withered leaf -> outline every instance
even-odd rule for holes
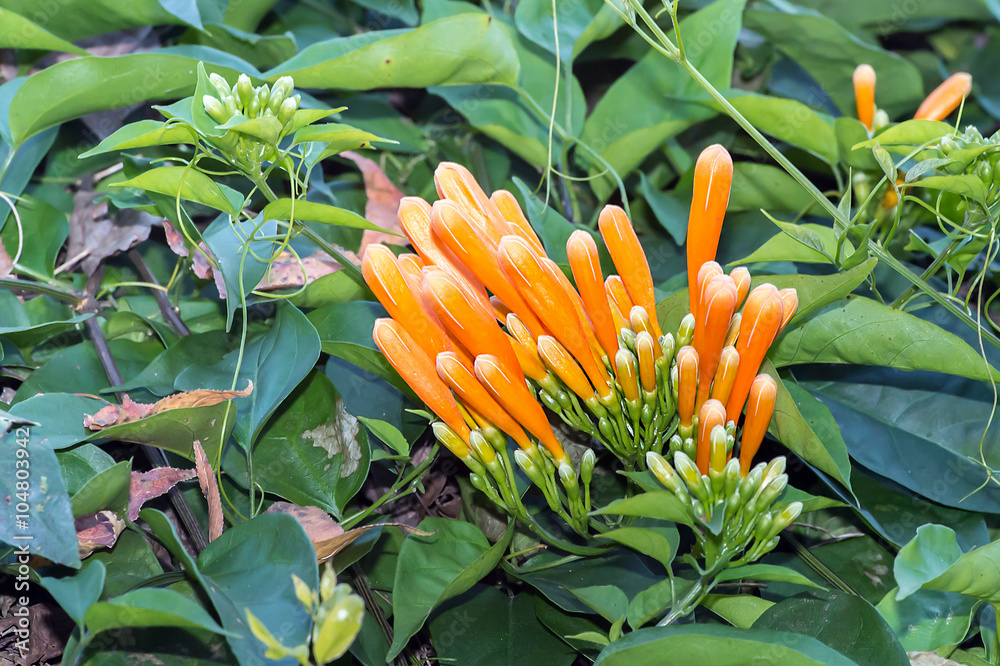
[[[139,420],[168,410],[216,405],[226,400],[247,396],[253,391],[253,382],[249,379],[247,388],[241,391],[222,391],[207,389],[197,389],[168,396],[153,404],[136,403],[126,394],[121,405],[108,405],[93,415],[86,416],[83,423],[85,428],[94,431]]]
[[[380,527],[398,527],[408,534],[412,534],[420,536],[428,536],[434,533],[420,530],[405,524],[388,522],[355,528],[321,542],[314,542],[318,561],[321,563],[329,560],[368,531]]]
[[[277,259],[271,262],[263,280],[255,289],[264,291],[303,286],[303,277],[307,284],[319,278],[341,269],[340,264],[328,258],[325,253],[317,251],[313,254],[299,260],[290,252],[282,252]]]
[[[351,160],[357,165],[363,176],[367,199],[365,211],[365,218],[389,231],[403,234],[398,219],[399,202],[404,195],[376,162],[355,152],[347,151],[339,155]],[[364,251],[369,244],[382,242],[399,243],[399,237],[395,235],[373,230],[366,230],[363,234],[358,256],[363,256]]]
[[[197,277],[203,279],[212,279],[214,273],[212,265],[209,259],[209,251],[205,243],[201,241],[192,257],[192,270]],[[164,219],[163,226],[168,245],[173,252],[179,256],[186,257],[192,254],[188,247],[182,234],[175,229],[168,221]]]
[[[216,477],[199,440],[193,440],[197,474],[202,491],[206,498],[208,504],[209,522],[209,541],[213,541],[223,533],[224,519],[219,488]]]
[[[103,510],[98,512],[79,517],[75,521],[75,526],[79,543],[79,556],[81,560],[86,558],[99,548],[111,548],[126,525],[113,511]]]
[[[324,510],[314,506],[301,506],[286,502],[276,502],[267,509],[265,513],[283,513],[293,516],[302,526],[312,543],[319,543],[343,534],[344,530]]]
[[[169,467],[160,467],[146,472],[132,472],[130,483],[128,514],[129,520],[136,520],[140,510],[147,501],[165,494],[177,483],[195,478],[197,474],[194,469],[181,469]]]

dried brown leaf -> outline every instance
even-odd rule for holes
[[[209,523],[209,541],[213,541],[223,533],[224,520],[220,494],[218,483],[213,470],[201,445],[199,440],[194,440],[193,445],[198,479],[203,493],[208,503]]]
[[[125,526],[125,522],[112,511],[105,510],[79,517],[75,521],[75,526],[79,543],[79,556],[81,560],[86,558],[99,548],[110,548],[114,545]]]
[[[126,394],[121,405],[108,405],[93,415],[85,416],[84,427],[91,430],[101,430],[105,428],[135,421],[163,412],[175,409],[210,406],[235,398],[248,396],[253,391],[253,382],[249,380],[247,388],[241,391],[222,391],[207,389],[197,389],[168,396],[153,404],[136,403]]]
[[[339,155],[354,162],[362,173],[367,197],[365,216],[368,220],[388,230],[402,234],[398,219],[399,202],[405,196],[388,177],[380,166],[374,161],[357,153],[349,151]],[[373,243],[399,243],[399,236],[372,230],[366,230],[363,234],[358,256],[363,256],[366,247]]]
[[[160,467],[149,471],[140,473],[132,472],[130,483],[128,518],[133,521],[137,519],[140,510],[147,501],[163,495],[170,491],[177,483],[195,478],[197,472],[193,469],[181,469],[169,467]]]
[[[303,285],[303,273],[307,284],[319,278],[341,269],[340,263],[332,260],[324,253],[318,251],[311,255],[300,260],[295,257],[291,252],[283,252],[270,265],[264,279],[255,289],[260,290],[274,290],[293,287],[299,287]]]
[[[314,542],[318,561],[321,563],[329,560],[368,531],[380,527],[398,527],[408,534],[412,534],[420,536],[428,536],[434,533],[420,530],[405,524],[387,522],[355,528],[321,542]]]
[[[121,406],[110,404],[103,408],[93,415],[85,416],[84,427],[93,430],[100,430],[111,426],[138,420],[147,416],[152,405],[134,402],[126,393]]]
[[[302,526],[312,543],[322,542],[343,534],[344,530],[324,510],[314,506],[301,506],[286,502],[276,502],[267,509],[266,513],[283,513],[293,516]]]
[[[108,217],[107,202],[94,203],[96,193],[86,190],[81,190],[74,195],[74,210],[70,218],[70,228],[66,255],[71,258],[80,255],[85,255],[80,265],[87,275],[93,274],[104,258],[127,250],[148,238],[153,220],[152,216],[138,210],[128,209],[119,211],[114,218]]]
[[[203,279],[212,279],[215,275],[208,257],[209,252],[205,243],[201,242],[198,246],[198,251],[193,253],[192,262],[192,270],[197,277]],[[168,221],[164,219],[163,226],[168,245],[175,254],[182,257],[188,257],[191,253],[182,234],[177,231]]]

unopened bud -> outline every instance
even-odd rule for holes
[[[783,456],[778,456],[769,462],[763,471],[762,480],[762,486],[766,486],[772,482],[786,470],[786,458]]]
[[[203,104],[206,111],[209,115],[220,124],[223,124],[228,121],[229,117],[223,104],[217,99],[209,95],[203,95]]]
[[[783,492],[787,485],[788,476],[783,474],[779,476],[771,483],[764,487],[758,499],[758,508],[765,509],[769,507],[779,495]]]
[[[289,76],[283,76],[276,81],[272,89],[268,100],[267,107],[271,112],[276,114],[281,105],[291,92],[294,86],[294,80]]]
[[[677,337],[677,344],[680,348],[690,344],[694,334],[695,324],[695,318],[693,314],[689,313],[681,320],[678,330]]]
[[[236,86],[236,92],[241,104],[244,109],[247,109],[254,95],[254,89],[250,78],[245,74],[240,74]]]
[[[298,107],[296,101],[291,98],[287,98],[282,103],[277,113],[277,119],[283,127],[291,121]]]
[[[596,465],[596,455],[592,449],[587,449],[583,455],[580,462],[580,479],[584,485],[589,485]]]
[[[219,74],[213,73],[209,75],[209,80],[218,93],[219,97],[223,98],[232,94],[232,90],[227,81]]]
[[[622,346],[629,350],[635,350],[636,333],[629,328],[623,327],[619,332],[619,337],[621,338]]]
[[[575,471],[569,463],[565,462],[559,464],[558,469],[559,476],[562,483],[565,487],[569,487],[571,485],[575,486],[577,482],[577,476]]]
[[[446,448],[459,458],[464,458],[469,455],[469,450],[467,445],[455,431],[443,422],[437,421],[432,424],[432,431],[438,441]]]
[[[789,504],[780,511],[775,518],[772,534],[776,534],[783,530],[793,523],[802,512],[803,506],[801,502],[796,501]]]
[[[472,431],[470,435],[470,444],[475,452],[480,461],[487,465],[491,465],[496,459],[496,453],[492,446],[491,447],[487,440],[479,431]]]
[[[882,109],[878,109],[875,113],[872,120],[872,130],[877,131],[886,127],[891,122],[886,111]]]
[[[677,474],[667,460],[661,455],[653,451],[649,451],[646,455],[646,464],[649,469],[663,486],[674,492],[679,485],[680,480]]]

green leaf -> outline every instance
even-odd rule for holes
[[[559,8],[557,15],[553,16],[553,4],[548,0],[525,0],[518,4],[515,14],[515,20],[519,31],[529,39],[551,53],[556,54],[557,45],[554,33],[558,28],[558,55],[563,61],[570,62],[581,49],[578,45],[603,8],[603,3],[594,1],[573,3]]]
[[[242,115],[238,114],[230,118],[225,124],[215,126],[219,130],[226,130],[235,132],[259,139],[268,144],[274,144],[278,142],[283,127],[276,118],[271,116],[264,116],[252,119],[248,119]]]
[[[671,526],[658,527],[646,526],[632,526],[615,529],[604,533],[599,537],[612,540],[645,555],[652,557],[668,568],[676,555],[679,542],[679,535],[676,528]],[[608,618],[613,621],[619,618]]]
[[[909,186],[954,193],[971,199],[985,205],[989,195],[986,186],[979,177],[971,174],[959,174],[957,175],[931,176],[913,181]]]
[[[745,629],[750,628],[761,615],[776,603],[749,594],[729,595],[709,594],[702,601],[701,605],[714,613],[734,626]]]
[[[723,570],[716,579],[720,582],[739,580],[758,580],[784,582],[811,587],[819,587],[806,577],[794,570],[786,567],[768,564],[756,563]]]
[[[476,584],[467,592],[455,598],[431,616],[428,626],[438,657],[443,663],[448,662],[465,666],[569,666],[573,662],[577,653],[535,619],[535,602],[530,593],[521,593],[514,596],[490,586]]]
[[[182,123],[173,123],[169,125],[164,122],[152,120],[141,120],[122,127],[103,140],[96,146],[80,155],[80,160],[105,153],[143,147],[189,143],[194,143],[196,136],[190,127]]]
[[[349,500],[357,493],[368,474],[371,455],[367,434],[354,417],[347,413],[333,384],[320,372],[313,369],[284,401],[267,423],[252,450],[254,481],[267,491],[301,506],[317,506],[340,519]],[[245,452],[230,447],[226,452],[223,468],[245,487],[249,484]]]
[[[981,601],[957,593],[941,592],[929,590],[919,590],[900,602],[896,598],[898,588],[894,588],[877,604],[876,608],[899,638],[902,645],[907,651],[925,652],[962,643],[966,637]]]
[[[174,383],[178,375],[185,369],[191,366],[211,366],[219,362],[227,352],[232,349],[234,342],[224,331],[212,330],[202,333],[194,333],[181,338],[158,355],[140,374],[116,389],[126,391],[143,388],[158,396],[165,396],[174,392]]]
[[[61,578],[49,577],[40,577],[40,583],[52,596],[69,617],[80,627],[84,626],[86,612],[99,598],[104,587],[106,572],[106,568],[103,562],[95,561],[88,563],[79,573]]]
[[[122,514],[128,507],[131,472],[131,461],[123,461],[110,468],[100,472],[88,480],[82,488],[71,496],[71,506],[75,518],[107,509]]]
[[[0,468],[8,471],[0,479],[0,497],[10,499],[0,503],[0,541],[61,564],[72,567],[79,567],[78,544],[70,502],[61,474],[59,463],[53,450],[37,443],[30,427],[13,428],[0,438]],[[28,460],[28,479],[19,479],[16,470],[25,469],[24,460]],[[18,481],[28,483],[28,488],[17,488]]]
[[[46,202],[29,195],[24,195],[18,202],[17,206],[21,221],[21,230],[24,235],[18,266],[29,269],[49,277],[55,277],[54,269],[59,253],[69,234],[69,224],[66,213]],[[0,233],[0,239],[12,257],[17,252],[19,228],[14,220],[9,220]],[[72,319],[82,321],[87,315],[78,315]],[[6,215],[6,209],[0,214]]]
[[[445,601],[469,589],[496,566],[513,537],[514,530],[509,527],[500,541],[491,546],[478,528],[463,521],[430,517],[425,519],[417,526],[423,531],[435,533],[429,536],[408,535],[400,551],[393,588],[393,641],[387,658],[396,657],[410,639],[423,626],[433,609]]]
[[[85,56],[90,55],[87,51],[57,36],[46,30],[40,25],[9,9],[0,9],[0,47],[5,48],[57,51]]]
[[[815,110],[796,100],[773,97],[756,93],[732,90],[726,93],[731,104],[759,130],[789,144],[806,150],[829,164],[835,164],[838,158],[838,147],[831,117]]]
[[[367,220],[354,212],[320,203],[302,200],[294,200],[286,198],[282,198],[268,204],[262,211],[264,221],[279,219],[315,222],[349,228],[366,229],[392,234],[393,233]]]
[[[85,416],[94,414],[107,404],[103,401],[69,393],[41,393],[16,404],[9,410],[12,416],[39,423],[31,429],[32,445],[59,450],[71,446],[87,439],[92,434],[81,425]],[[58,414],[61,418],[52,418],[52,414]]]
[[[569,590],[571,594],[606,620],[613,623],[623,619],[628,608],[628,600],[624,592],[620,589],[611,585],[596,585]]]
[[[422,88],[439,85],[488,84],[515,86],[517,81],[518,61],[506,31],[489,16],[464,14],[430,23],[413,30],[387,30],[371,32],[344,38],[337,38],[310,46],[282,65],[265,73],[265,77],[272,81],[283,75],[293,76],[298,87],[306,88],[360,90],[391,87]]]
[[[163,569],[149,544],[141,533],[127,528],[119,536],[111,550],[98,550],[88,557],[88,562],[103,562],[108,571],[104,584],[104,594],[108,596],[116,596],[135,588],[148,579],[163,573]]]
[[[357,150],[363,148],[371,148],[371,142],[396,143],[390,139],[386,139],[351,126],[343,124],[328,123],[330,124],[311,125],[301,128],[293,134],[292,145],[310,142],[327,143],[323,153],[335,154],[347,150]]]
[[[878,105],[892,115],[912,110],[923,96],[923,89],[920,73],[916,66],[898,54],[882,49],[858,38],[842,26],[815,11],[789,7],[789,12],[754,8],[746,11],[744,18],[745,24],[806,71],[829,95],[843,114],[854,114],[856,110],[852,77],[854,69],[860,63],[870,63],[878,75]]]
[[[746,257],[730,262],[729,266],[748,264],[756,262],[769,262],[788,261],[800,263],[830,263],[830,257],[835,257],[837,253],[837,234],[828,226],[810,223],[792,225],[810,239],[810,244],[804,243],[782,230],[768,240],[756,250]],[[850,252],[854,248],[848,244],[846,251]],[[823,250],[814,249],[817,246]]]
[[[623,75],[619,76],[597,103],[584,125],[581,139],[599,153],[610,169],[624,178],[664,142],[696,123],[716,115],[714,111],[695,101],[704,95],[701,88],[684,70],[657,51],[651,49]],[[731,83],[734,50],[741,25],[744,0],[717,0],[680,21],[680,35],[696,36],[711,35],[711,45],[687,44],[686,55],[690,63],[717,88],[727,89]],[[591,183],[600,200],[606,198],[613,188],[613,181],[606,176]],[[603,172],[606,166],[595,161],[590,168],[591,176]],[[668,38],[676,39],[672,30]]]
[[[779,167],[748,162],[737,162],[734,166],[734,175],[728,209],[729,213],[740,211],[774,210],[801,213],[818,206],[816,200],[791,176]]]
[[[864,149],[854,149],[859,143],[866,142],[869,138],[869,132],[862,123],[853,117],[842,116],[834,119],[834,130],[837,138],[839,158],[842,163],[858,171],[876,171],[880,168],[871,151]]]
[[[813,637],[858,664],[878,664],[886,666],[909,666],[910,661],[892,630],[872,605],[860,597],[840,592],[812,592],[808,596],[804,595],[786,599],[766,610],[753,625],[754,629],[782,631]]]
[[[991,375],[997,379],[1000,375],[972,347],[955,335],[927,321],[861,296],[849,296],[842,304],[817,314],[798,327],[788,331],[770,351],[769,357],[777,367],[809,363],[844,363],[890,367],[906,370],[928,370],[988,381]]]
[[[394,426],[381,420],[377,419],[362,417],[357,417],[369,430],[374,435],[393,450],[402,455],[409,455],[410,444],[399,430]]]
[[[894,572],[899,588],[896,597],[897,601],[905,599],[919,589],[954,592],[995,604],[1000,601],[1000,540],[963,554],[952,529],[940,525],[928,524],[919,528],[915,537],[898,552],[894,565]]]
[[[877,145],[888,147],[903,146],[911,148],[931,143],[947,135],[954,134],[955,130],[953,126],[945,122],[920,119],[913,119],[889,126],[877,134],[874,138],[860,142],[853,146],[854,150],[870,149]]]
[[[214,63],[210,69],[234,81],[239,72],[257,73],[249,64],[222,52],[200,47],[182,47],[178,52],[195,56],[178,55],[169,49],[115,57],[83,57],[59,62],[28,78],[15,95],[10,112],[10,125],[14,144],[19,145],[36,133],[66,121],[98,111],[118,108],[150,100],[175,99],[193,93],[196,84],[195,69],[199,59]]]
[[[225,212],[235,218],[239,212],[239,204],[226,195],[222,186],[216,183],[212,178],[193,168],[177,166],[175,167],[158,167],[142,173],[134,178],[114,184],[118,187],[132,187],[194,202]]]
[[[736,666],[753,663],[765,663],[771,666],[850,666],[853,662],[813,638],[787,632],[733,628],[719,625],[690,624],[679,626],[655,627],[638,630],[611,644],[601,652],[593,666],[657,666],[663,664],[664,655],[670,655],[670,660],[679,663],[703,663],[709,654],[712,666]]]
[[[216,633],[224,634],[228,632],[218,625],[199,603],[177,592],[169,589],[144,588],[132,591],[104,602],[95,603],[86,612],[86,624],[89,631],[94,633],[126,627],[178,627],[203,629]]]
[[[273,221],[261,221],[260,216],[252,220],[243,220],[234,224],[224,213],[218,216],[202,234],[205,243],[216,262],[225,288],[227,317],[226,331],[231,329],[235,313],[242,305],[267,272],[274,245],[271,239],[277,236],[277,224]]]
[[[623,515],[650,518],[674,522],[691,526],[692,520],[686,507],[673,493],[665,490],[659,490],[639,494],[616,500],[598,510],[593,512],[597,515]]]
[[[251,380],[255,388],[250,395],[233,401],[238,409],[234,430],[235,437],[244,449],[249,449],[261,428],[278,406],[293,390],[315,365],[320,353],[319,339],[314,328],[302,313],[291,304],[279,304],[272,326],[265,334],[248,342],[242,353],[238,350],[229,353],[216,366],[204,367],[192,366],[183,371],[177,378],[175,385],[181,390],[208,388],[219,390],[231,390],[237,369],[240,369],[234,385],[245,388]]]
[[[656,188],[645,173],[641,173],[640,180],[642,194],[660,225],[666,230],[677,245],[681,247],[685,242],[687,231],[687,216],[689,212],[689,205],[680,201],[669,194]]]

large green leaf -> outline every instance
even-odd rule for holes
[[[59,253],[69,234],[69,224],[66,213],[45,201],[29,195],[24,195],[18,203],[18,211],[21,218],[20,232],[24,234],[18,266],[54,278],[54,270]],[[19,228],[14,221],[3,226],[0,239],[12,256],[17,251]]]
[[[81,159],[104,153],[136,148],[184,143],[195,143],[195,133],[187,124],[175,123],[168,125],[164,121],[148,120],[141,120],[122,127],[103,140],[96,146],[80,155]]]
[[[596,511],[598,515],[604,514],[643,517],[691,525],[691,518],[688,511],[678,498],[671,492],[664,490],[659,490],[639,494],[616,500]]]
[[[955,335],[927,321],[861,296],[849,296],[845,301],[810,318],[797,328],[788,331],[770,351],[769,357],[777,367],[807,363],[843,363],[892,367],[904,370],[930,370],[988,381],[991,373],[996,380],[1000,375],[972,347]]]
[[[182,47],[108,58],[88,56],[64,61],[53,65],[30,77],[16,93],[10,111],[10,125],[14,144],[19,145],[35,133],[74,118],[98,111],[112,109],[151,100],[175,99],[193,93],[197,79],[195,75],[198,59],[206,61],[210,70],[234,81],[239,72],[258,74],[254,68],[237,58],[213,49],[201,47]]]
[[[174,385],[176,378],[185,369],[193,365],[209,366],[217,364],[236,342],[221,330],[212,330],[202,333],[195,333],[183,337],[162,352],[137,376],[117,389],[127,391],[137,388],[145,388],[155,395],[164,396],[174,392]]]
[[[599,101],[585,123],[581,138],[607,162],[608,167],[624,178],[664,142],[692,125],[715,115],[715,111],[695,102],[681,100],[702,95],[700,86],[679,66],[652,48],[623,75],[618,77]],[[718,0],[685,18],[680,22],[680,32],[685,45],[687,59],[717,88],[728,88],[731,80],[735,42],[740,31],[744,0]],[[606,176],[591,183],[600,198],[604,198],[611,192],[612,180]],[[606,167],[595,162],[589,167],[592,175],[602,173]]]
[[[513,529],[509,527],[502,539],[491,546],[477,526],[462,521],[431,517],[423,519],[418,527],[422,530],[435,533],[430,536],[409,535],[401,548],[393,588],[393,639],[388,658],[398,655],[409,640],[423,625],[432,611],[443,602],[469,589],[496,566],[513,537]]]
[[[339,518],[347,503],[357,492],[367,476],[371,454],[366,431],[355,418],[346,412],[335,388],[326,376],[314,369],[286,399],[267,423],[252,451],[254,476],[253,481],[266,491],[303,506],[317,506]],[[245,452],[231,448],[226,451],[225,470],[243,484],[248,486]]]
[[[852,115],[856,112],[852,78],[854,70],[859,63],[869,63],[878,75],[877,103],[892,115],[913,109],[922,98],[923,88],[919,70],[910,62],[899,55],[864,42],[840,25],[815,11],[794,9],[791,5],[783,5],[787,12],[752,8],[746,12],[744,19],[746,26],[759,34],[809,73],[831,97],[842,113]]]
[[[52,596],[69,617],[79,626],[83,627],[86,612],[100,597],[105,582],[106,570],[105,564],[100,561],[91,561],[76,574],[60,578],[44,576],[40,578],[40,583]]]
[[[787,211],[791,213],[798,214],[818,206],[815,200],[799,183],[780,167],[749,162],[737,162],[734,166],[734,174],[729,203],[727,210],[731,213],[739,211]]]
[[[242,197],[237,201],[227,195],[223,188],[207,175],[196,169],[188,167],[175,166],[156,168],[146,171],[131,179],[115,184],[119,187],[131,187],[186,200],[225,212],[233,217],[237,217],[242,203]]]
[[[601,652],[593,666],[658,666],[663,664],[665,655],[674,663],[696,663],[708,661],[713,666],[742,666],[753,663],[765,663],[771,666],[849,666],[855,663],[816,639],[788,632],[737,628],[718,625],[689,624],[681,626],[656,627],[638,630],[611,644]]]
[[[376,88],[408,87],[419,88],[438,85],[493,84],[514,86],[517,80],[518,62],[508,35],[491,17],[469,14],[439,20],[412,30],[389,30],[372,32],[321,42],[305,49],[290,60],[264,74],[270,81],[284,75],[294,76],[297,86],[307,88],[369,90]]]
[[[271,239],[277,236],[277,224],[273,220],[265,222],[260,215],[253,220],[244,220],[232,223],[227,215],[223,214],[217,217],[202,234],[206,245],[215,259],[225,288],[227,317],[226,330],[231,329],[236,310],[240,309],[267,272],[274,245]]]
[[[270,203],[262,210],[264,221],[279,219],[286,220],[311,221],[343,227],[372,230],[391,233],[354,212],[320,203],[303,200],[295,200],[284,198]]]
[[[33,444],[54,449],[62,449],[87,439],[92,433],[83,427],[83,421],[86,416],[94,414],[107,404],[103,401],[70,393],[42,393],[14,405],[10,410],[11,415],[40,424],[32,428]]]
[[[755,621],[769,608],[773,606],[773,602],[748,594],[727,595],[717,594],[709,594],[703,600],[701,605],[721,617],[734,626],[746,629],[752,626]]]
[[[609,539],[638,552],[653,558],[668,568],[676,555],[679,542],[679,535],[676,527],[657,525],[648,520],[645,525],[632,525],[611,530],[599,535],[604,539]],[[615,617],[612,622],[619,618]]]
[[[963,554],[953,530],[942,525],[927,524],[918,529],[916,536],[898,552],[894,565],[894,572],[899,588],[895,599],[902,600],[920,589],[959,593],[977,599],[996,603],[1000,602],[1000,541],[996,541]]]
[[[899,638],[902,645],[907,651],[931,651],[960,644],[966,638],[976,610],[982,602],[961,594],[920,589],[903,600],[896,600],[898,588],[892,588],[875,607]]]
[[[195,601],[173,590],[166,589],[146,588],[132,591],[104,602],[95,603],[87,610],[85,619],[88,630],[95,633],[112,629],[127,627],[181,627],[203,629],[218,633],[226,633],[224,629],[217,624],[203,607]]]
[[[0,9],[0,47],[19,49],[35,49],[57,51],[85,56],[90,55],[87,51],[53,34],[37,23],[9,9]]]
[[[769,262],[788,261],[800,263],[830,263],[829,257],[837,257],[837,237],[832,228],[819,224],[805,223],[794,226],[811,242],[805,243],[779,229],[778,233],[766,241],[752,253],[729,264],[748,264],[756,262]],[[819,251],[817,246],[824,251]]]
[[[238,350],[228,353],[218,365],[208,367],[190,366],[177,377],[176,386],[182,390],[209,388],[220,390],[230,390],[236,377],[235,385],[241,389],[253,382],[254,388],[249,396],[233,400],[238,409],[234,431],[236,440],[248,450],[261,428],[273,412],[315,365],[320,353],[320,343],[315,329],[298,309],[289,304],[280,304],[270,329],[265,334],[248,342],[242,353]]]
[[[734,91],[727,92],[727,97],[731,104],[759,130],[789,144],[803,149],[813,154],[830,164],[834,164],[838,158],[838,149],[836,137],[833,128],[833,119],[826,114],[818,112],[798,101],[749,92]]]
[[[787,599],[767,609],[753,624],[753,628],[787,632],[813,637],[858,664],[879,664],[883,666],[909,666],[909,659],[892,630],[871,604],[860,597],[839,592],[812,592],[808,594]]]
[[[156,0],[137,0],[133,2],[123,3],[112,0],[67,0],[53,4],[41,5],[35,0],[5,0],[5,8],[33,18],[36,23],[45,25],[62,38],[73,41],[130,28],[163,25],[185,25],[186,20],[164,8],[164,4]]]

